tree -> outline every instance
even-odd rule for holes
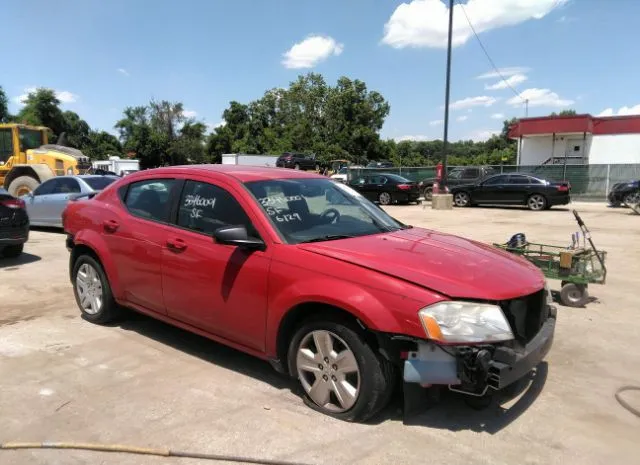
[[[2,87],[0,85],[0,123],[4,123],[8,122],[11,118],[8,108],[8,99]]]
[[[578,113],[575,110],[571,109],[566,109],[568,110],[563,110],[558,113],[554,112],[553,112],[548,116],[574,116]]]
[[[105,131],[90,131],[88,135],[88,142],[84,148],[83,146],[83,153],[88,156],[93,160],[104,160],[111,156],[123,156],[123,149],[121,144],[117,137]]]
[[[91,144],[90,135],[91,129],[88,123],[79,117],[79,115],[71,111],[66,111],[62,114],[63,118],[63,125],[62,130],[65,134],[67,144],[82,151],[87,148],[89,148]]]
[[[38,88],[34,92],[30,92],[24,101],[24,105],[16,117],[17,121],[33,125],[45,126],[51,129],[54,138],[60,135],[65,130],[65,119],[63,113],[60,108],[60,100],[56,97],[55,93],[52,89],[42,88]]]

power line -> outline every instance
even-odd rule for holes
[[[528,100],[524,99],[505,78],[500,71],[489,54],[486,48],[479,37],[465,9],[463,4],[458,0],[458,3],[473,33],[485,55],[491,65],[496,73],[502,80],[520,100],[524,103],[528,103]]]

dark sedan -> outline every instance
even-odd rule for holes
[[[294,153],[289,153],[285,153],[276,160],[276,167],[291,168],[298,170],[314,170],[318,171],[321,167],[319,162],[314,155],[310,155]]]
[[[638,203],[640,200],[640,180],[633,180],[635,181],[630,181],[614,184],[609,193],[608,198],[610,205],[616,207],[622,204],[629,206]]]
[[[17,257],[22,253],[25,241],[27,243],[29,232],[29,219],[25,207],[24,201],[14,197],[1,187],[0,190],[0,255],[6,257]]]
[[[500,174],[491,176],[473,184],[456,186],[451,189],[455,206],[461,207],[484,204],[525,205],[532,210],[544,210],[556,205],[567,205],[570,201],[570,184],[566,182],[553,182],[530,175],[518,173],[516,174]]]
[[[420,196],[420,192],[418,184],[401,176],[393,174],[381,173],[383,174],[367,175],[354,179],[349,185],[358,191],[365,197],[372,201],[376,201],[383,205],[388,205],[392,203],[402,203],[417,202]]]

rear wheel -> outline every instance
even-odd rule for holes
[[[543,210],[547,208],[547,200],[543,195],[539,194],[532,194],[527,200],[527,205],[530,210],[538,211]]]
[[[426,201],[431,201],[433,196],[433,189],[430,185],[430,187],[426,187],[423,191],[423,196]]]
[[[583,284],[579,284],[564,282],[563,283],[560,294],[560,300],[564,305],[572,307],[583,307],[588,302],[589,296],[587,286]]]
[[[626,206],[630,207],[638,203],[640,203],[640,192],[636,192],[626,195],[623,201]]]
[[[379,194],[378,199],[379,203],[382,205],[390,205],[392,201],[392,195],[387,192],[383,192]]]
[[[454,204],[459,207],[465,207],[469,206],[471,202],[469,194],[465,192],[458,192],[454,194]]]
[[[94,323],[101,324],[107,323],[115,319],[119,314],[119,308],[113,297],[109,282],[101,265],[95,258],[89,255],[80,255],[75,261],[72,274],[74,293],[77,304],[81,311],[84,318]]]
[[[313,408],[325,414],[347,421],[364,421],[376,414],[388,403],[394,383],[393,371],[389,363],[377,354],[366,342],[361,332],[345,323],[320,318],[303,324],[295,334],[291,342],[288,354],[289,372],[298,379],[303,390],[308,404]]]
[[[8,191],[12,196],[19,197],[28,194],[34,191],[40,184],[38,180],[30,176],[19,176],[14,179],[9,185]]]
[[[4,257],[9,258],[15,258],[19,256],[23,253],[24,245],[25,244],[21,244],[17,245],[14,245],[5,247],[2,251],[1,253]]]
[[[295,171],[296,170],[300,170],[300,166],[297,162],[294,166]]]

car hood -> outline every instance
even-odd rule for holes
[[[412,228],[393,232],[318,243],[300,244],[301,249],[336,259],[392,276],[452,297],[495,301],[511,299],[538,291],[544,287],[544,277],[539,269],[524,259],[491,246],[456,236],[419,228]]]

